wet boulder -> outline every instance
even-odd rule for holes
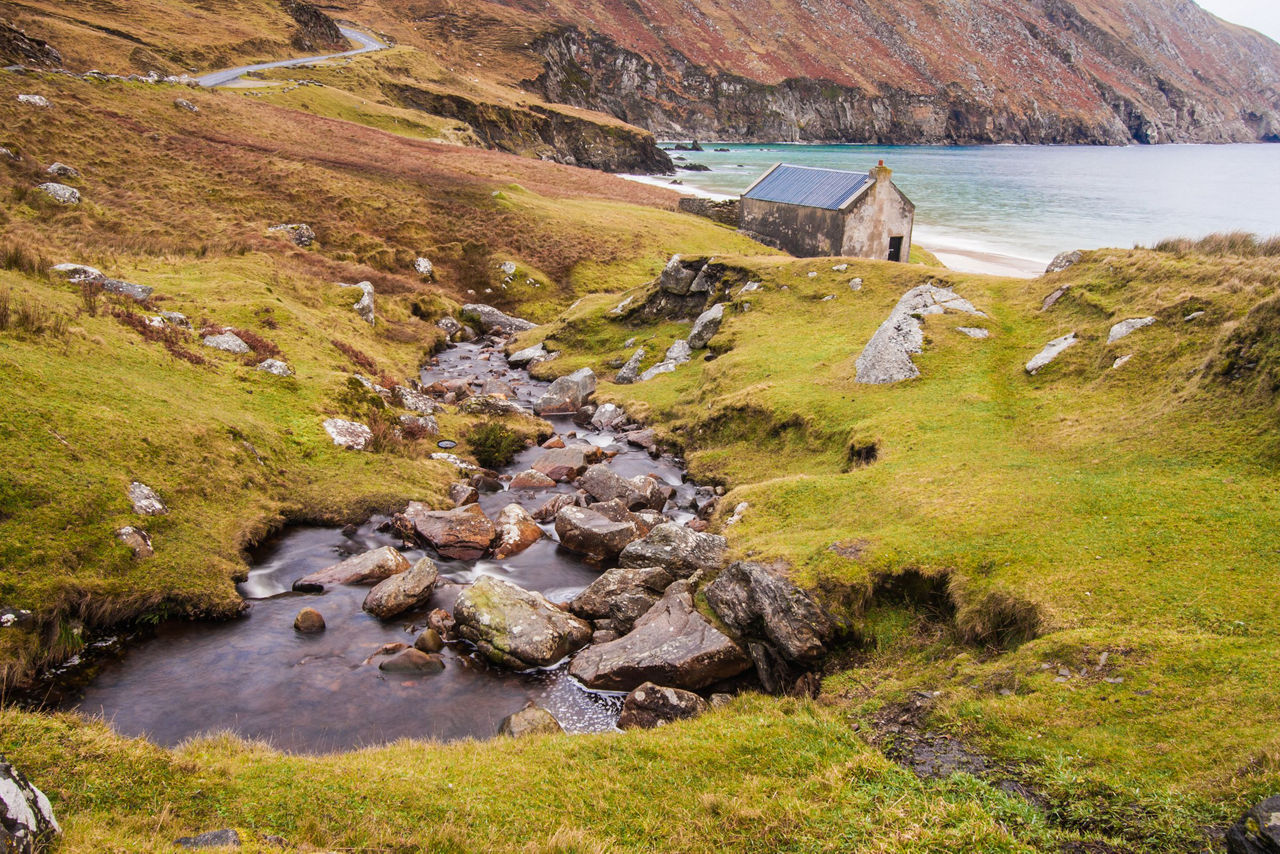
[[[427,653],[436,653],[440,651],[444,648],[444,641],[438,630],[434,628],[429,627],[422,630],[415,639],[413,647],[421,651]]]
[[[483,304],[465,304],[462,309],[463,313],[476,319],[481,330],[487,333],[497,333],[508,335],[534,328],[537,324],[526,320],[508,315],[493,307]]]
[[[790,661],[812,665],[822,658],[833,632],[831,621],[822,608],[806,593],[781,574],[761,564],[748,562],[735,562],[717,576],[705,589],[706,600],[726,625],[742,637],[767,639]]]
[[[411,647],[403,650],[390,657],[383,660],[379,665],[379,669],[385,672],[398,673],[437,673],[444,670],[445,666],[443,658],[437,654],[424,652],[416,648]]]
[[[674,576],[661,567],[616,567],[605,572],[601,575],[571,601],[569,607],[573,613],[585,619],[597,620],[610,618],[610,604],[622,596],[641,595],[649,599],[651,605],[656,603],[663,593],[675,580]]]
[[[540,594],[489,576],[483,576],[459,595],[454,612],[457,634],[474,644],[482,655],[494,664],[518,670],[551,666],[590,641],[592,630],[587,622],[560,609]]]
[[[667,589],[662,599],[638,620],[630,633],[614,641],[589,647],[574,658],[569,673],[589,688],[628,691],[648,681],[689,690],[697,690],[750,669],[751,661],[735,642],[717,629],[695,609],[691,588],[687,582],[676,582]]]
[[[645,475],[629,478],[621,476],[604,464],[595,464],[582,473],[579,486],[599,501],[621,500],[629,509],[636,510],[645,509],[660,510],[666,502],[666,497],[657,481]]]
[[[676,688],[659,686],[651,682],[646,682],[631,691],[625,699],[617,724],[620,729],[645,728],[656,728],[678,720],[694,718],[709,710],[710,706],[703,698],[692,692]]]
[[[307,634],[316,633],[324,631],[326,626],[323,616],[319,611],[313,608],[308,607],[300,610],[293,624],[294,629],[300,633]]]
[[[54,816],[50,802],[44,794],[28,780],[24,774],[0,756],[0,849],[8,854],[36,854],[51,847],[62,830]]]
[[[568,375],[557,378],[548,388],[535,404],[535,411],[540,415],[572,415],[584,406],[595,392],[597,383],[594,372],[589,368],[583,368]]]
[[[615,557],[630,543],[639,537],[638,527],[632,520],[615,521],[596,511],[587,508],[573,506],[560,509],[555,518],[555,529],[562,547],[598,560],[607,560]]]
[[[300,592],[323,592],[327,587],[342,584],[373,584],[410,569],[412,565],[398,550],[390,546],[384,546],[347,559],[337,564],[306,575],[293,583],[293,590]]]
[[[362,604],[363,610],[381,619],[389,619],[407,611],[423,606],[430,598],[438,579],[438,568],[430,558],[422,557],[410,569],[402,573],[398,573],[378,583],[367,595]]]
[[[552,496],[532,514],[535,520],[541,522],[549,522],[554,520],[561,509],[571,506],[581,506],[582,497],[575,493],[560,493]]]
[[[515,475],[508,485],[509,490],[538,490],[551,488],[556,485],[556,481],[542,472],[532,469],[528,469]]]
[[[718,569],[724,565],[727,552],[727,541],[721,536],[697,532],[677,523],[665,523],[657,526],[642,539],[628,545],[621,553],[619,559],[620,565],[628,567],[662,567],[678,578],[686,578],[703,569],[709,570]]]
[[[556,449],[550,449],[531,464],[531,469],[544,475],[557,482],[566,482],[575,479],[584,472],[589,464],[590,449],[584,446],[574,446]]]
[[[530,701],[525,707],[503,719],[498,730],[499,735],[519,738],[525,736],[563,733],[563,728],[549,711]]]
[[[502,509],[496,519],[497,534],[493,554],[494,559],[501,560],[522,552],[543,537],[544,533],[532,516],[520,504],[512,503]]]
[[[479,497],[479,493],[477,489],[468,483],[458,482],[453,482],[448,489],[448,497],[454,503],[455,507],[460,507],[465,505],[478,503]]]
[[[473,560],[485,555],[497,533],[492,522],[477,504],[468,504],[446,511],[432,511],[419,502],[410,502],[403,515],[411,526],[416,538],[431,545],[444,557],[465,560]]]
[[[606,403],[597,408],[590,420],[590,425],[598,430],[610,430],[626,422],[627,417],[625,411],[620,407],[611,403]]]
[[[1244,814],[1227,832],[1227,854],[1280,854],[1280,794],[1261,801]]]

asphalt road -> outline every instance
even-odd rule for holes
[[[349,28],[340,26],[339,30],[346,39],[359,45],[357,49],[334,54],[311,56],[243,66],[205,74],[197,78],[200,85],[209,88],[226,85],[251,72],[276,68],[304,66],[327,60],[357,55],[386,49],[388,45],[368,34]]]

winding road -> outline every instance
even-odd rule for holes
[[[361,46],[356,49],[334,54],[311,56],[249,65],[208,73],[197,78],[199,85],[209,88],[227,85],[239,79],[247,73],[275,68],[304,66],[327,60],[342,58],[386,49],[390,46],[369,34],[351,28],[339,26],[339,30],[344,37]]]

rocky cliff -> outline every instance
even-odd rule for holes
[[[637,0],[622,5],[599,0],[549,0],[557,26],[531,42],[545,67],[523,85],[549,99],[606,112],[666,136],[742,140],[836,141],[886,143],[1126,143],[1280,141],[1280,46],[1255,32],[1223,22],[1188,0],[954,0],[943,5],[921,0],[812,0],[782,5],[761,0],[700,0],[692,6],[667,0]],[[532,0],[503,0],[530,13]]]

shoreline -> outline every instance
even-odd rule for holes
[[[927,226],[918,226],[915,231],[918,236],[922,230],[925,234],[924,239],[914,239],[913,244],[930,251],[950,269],[961,272],[1032,279],[1042,275],[1048,261],[1009,254],[983,245],[979,242],[947,237],[933,233]],[[683,195],[717,201],[734,200],[738,195],[716,193],[682,183],[674,185],[673,180],[679,180],[679,172],[675,177],[618,173],[618,177],[644,184],[672,190]]]

